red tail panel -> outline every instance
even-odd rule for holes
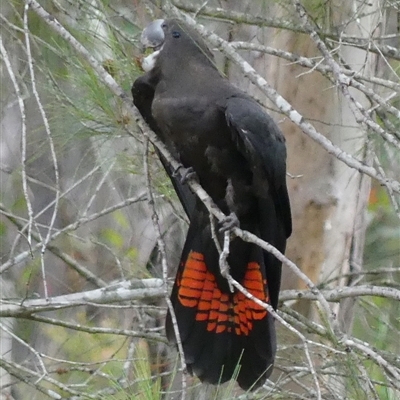
[[[208,332],[221,333],[226,331],[230,332],[234,331],[235,335],[249,335],[253,327],[253,321],[265,318],[267,314],[267,310],[263,307],[247,297],[239,291],[233,294],[222,293],[218,287],[215,277],[211,272],[207,270],[204,255],[198,252],[191,251],[188,256],[181,273],[177,276],[178,298],[181,304],[185,307],[194,308],[195,306],[197,310],[195,320],[206,322],[206,328]],[[266,293],[266,281],[263,277],[261,272],[259,263],[255,262],[249,262],[247,267],[242,284],[254,297],[264,302],[268,302],[268,296]]]

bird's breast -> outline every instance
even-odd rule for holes
[[[177,145],[187,144],[188,145],[197,145],[205,138],[208,142],[212,137],[209,132],[213,130],[218,126],[218,115],[212,104],[200,96],[196,97],[187,96],[171,97],[155,96],[152,106],[152,113],[158,125],[165,135]]]

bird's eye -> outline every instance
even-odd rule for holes
[[[181,36],[180,32],[176,31],[174,31],[173,30],[172,35],[174,38],[179,38]]]

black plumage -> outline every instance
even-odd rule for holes
[[[234,87],[219,72],[214,63],[213,57],[202,38],[184,23],[176,20],[157,20],[144,30],[141,41],[157,50],[145,62],[147,72],[136,80],[132,88],[134,103],[150,126],[184,167],[193,167],[202,186],[226,215],[235,214],[242,229],[252,232],[284,252],[287,238],[291,235],[291,217],[289,199],[286,186],[286,150],[284,137],[270,116],[251,97]],[[211,234],[209,214],[203,204],[174,175],[167,162],[162,160],[190,220],[190,224],[171,298],[177,320],[188,369],[205,382],[216,383],[230,379],[239,364],[239,372],[236,379],[243,389],[259,387],[271,373],[276,351],[274,319],[267,311],[238,291],[230,292],[227,282],[220,274],[219,254]],[[258,299],[269,302],[276,310],[278,303],[282,265],[274,256],[254,245],[235,237],[231,242],[228,260],[231,275]],[[169,340],[175,339],[170,314],[165,325]]]

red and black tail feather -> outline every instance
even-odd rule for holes
[[[236,378],[240,386],[244,389],[259,387],[271,373],[275,355],[276,347],[274,320],[265,308],[248,298],[240,291],[230,292],[226,282],[219,273],[218,254],[212,241],[210,233],[206,228],[200,229],[197,223],[192,221],[184,249],[171,297],[189,372],[194,373],[204,382],[213,383],[222,383],[232,378],[238,365],[239,372]],[[232,275],[256,298],[264,302],[269,302],[268,288],[262,251],[256,245],[241,242],[239,255],[229,260]],[[168,315],[166,325],[167,335],[170,340],[174,340],[174,333],[170,315]]]

